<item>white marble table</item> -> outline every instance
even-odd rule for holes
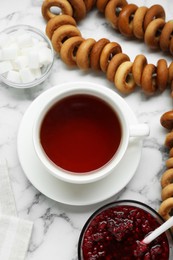
[[[45,260],[50,259],[69,260],[73,260],[77,259],[77,244],[79,235],[83,225],[92,212],[105,203],[120,199],[135,199],[148,204],[157,210],[161,201],[161,196],[160,179],[165,167],[165,161],[168,156],[164,143],[166,132],[160,125],[160,116],[165,112],[173,108],[169,89],[159,95],[152,97],[146,97],[140,90],[124,98],[131,108],[136,116],[139,122],[147,122],[150,126],[150,135],[145,139],[143,143],[141,159],[135,175],[125,188],[118,194],[102,202],[86,206],[76,206],[66,205],[52,200],[44,195],[33,186],[26,177],[18,159],[17,148],[17,138],[19,126],[25,112],[34,99],[47,90],[60,83],[75,81],[90,81],[104,85],[116,91],[113,85],[107,81],[104,75],[89,72],[83,73],[76,68],[72,69],[67,68],[60,59],[56,57],[52,73],[48,79],[41,85],[32,89],[23,90],[11,88],[0,82],[0,157],[5,157],[8,163],[10,177],[15,197],[18,213],[21,218],[32,220],[34,223],[34,228],[27,256],[27,260]],[[147,56],[148,62],[156,64],[157,60],[162,57],[166,57],[169,64],[172,58],[159,51],[151,52],[144,43],[133,40],[128,40],[120,35],[113,31],[104,18],[98,14],[97,10],[93,10],[84,21],[80,22],[78,25],[84,37],[92,37],[96,39],[103,37],[107,37],[112,41],[116,41],[120,43],[124,52],[128,54],[132,61],[137,53],[143,53]],[[46,24],[42,17],[40,10],[41,0],[14,0],[1,0],[0,17],[0,31],[12,25],[21,24],[26,24],[38,27],[44,31]],[[167,15],[166,20],[170,20],[173,16],[172,0],[149,0],[143,1],[129,0],[129,3],[150,6],[157,3],[162,5],[165,9]],[[31,164],[31,170],[37,173],[37,169],[33,169]]]

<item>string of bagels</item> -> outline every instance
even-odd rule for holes
[[[147,95],[151,96],[157,93],[162,93],[166,88],[170,88],[170,95],[173,99],[173,61],[168,65],[166,60],[162,58],[157,61],[157,65],[148,63],[147,58],[142,54],[137,55],[132,63],[127,54],[123,53],[120,44],[116,42],[112,42],[106,38],[102,38],[97,41],[92,38],[83,38],[80,31],[77,26],[77,22],[83,19],[92,8],[96,7],[105,17],[114,29],[126,37],[131,38],[136,38],[144,41],[147,46],[154,50],[159,49],[173,56],[173,20],[165,22],[165,11],[163,7],[157,4],[153,5],[149,8],[144,6],[140,7],[134,4],[128,4],[126,0],[44,0],[41,10],[46,23],[46,33],[52,43],[54,49],[66,65],[71,67],[75,66],[84,71],[90,69],[97,71],[101,71],[105,73],[108,80],[113,82],[119,92],[126,95],[132,93],[138,86]],[[166,162],[166,170],[163,174],[161,179],[162,195],[162,201],[159,210],[160,215],[166,220],[170,218],[173,207],[173,109],[163,114],[160,120],[162,126],[168,130],[165,140],[165,145],[169,150],[169,158]],[[57,7],[62,11],[57,14],[52,12],[52,7]]]

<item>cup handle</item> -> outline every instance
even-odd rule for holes
[[[143,124],[130,125],[129,130],[129,136],[132,137],[143,137],[148,136],[150,132],[150,128],[149,128],[148,124],[145,123]]]

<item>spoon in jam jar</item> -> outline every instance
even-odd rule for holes
[[[160,226],[153,231],[148,234],[142,241],[137,240],[136,243],[136,247],[134,251],[134,256],[139,257],[143,255],[148,251],[149,245],[149,244],[163,233],[173,226],[173,216],[170,218]]]
[[[157,228],[143,239],[142,242],[144,244],[148,244],[150,243],[156,238],[167,230],[173,226],[173,216],[171,217],[165,222],[160,226]]]

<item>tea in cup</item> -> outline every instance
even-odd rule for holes
[[[149,128],[147,124],[143,124],[129,125],[126,114],[125,101],[117,94],[106,87],[91,83],[79,82],[75,82],[62,85],[56,95],[49,97],[36,116],[33,131],[33,137],[34,147],[38,157],[47,170],[56,177],[64,181],[75,183],[89,183],[100,179],[111,173],[116,167],[125,154],[129,141],[129,137],[143,137],[149,134]]]

